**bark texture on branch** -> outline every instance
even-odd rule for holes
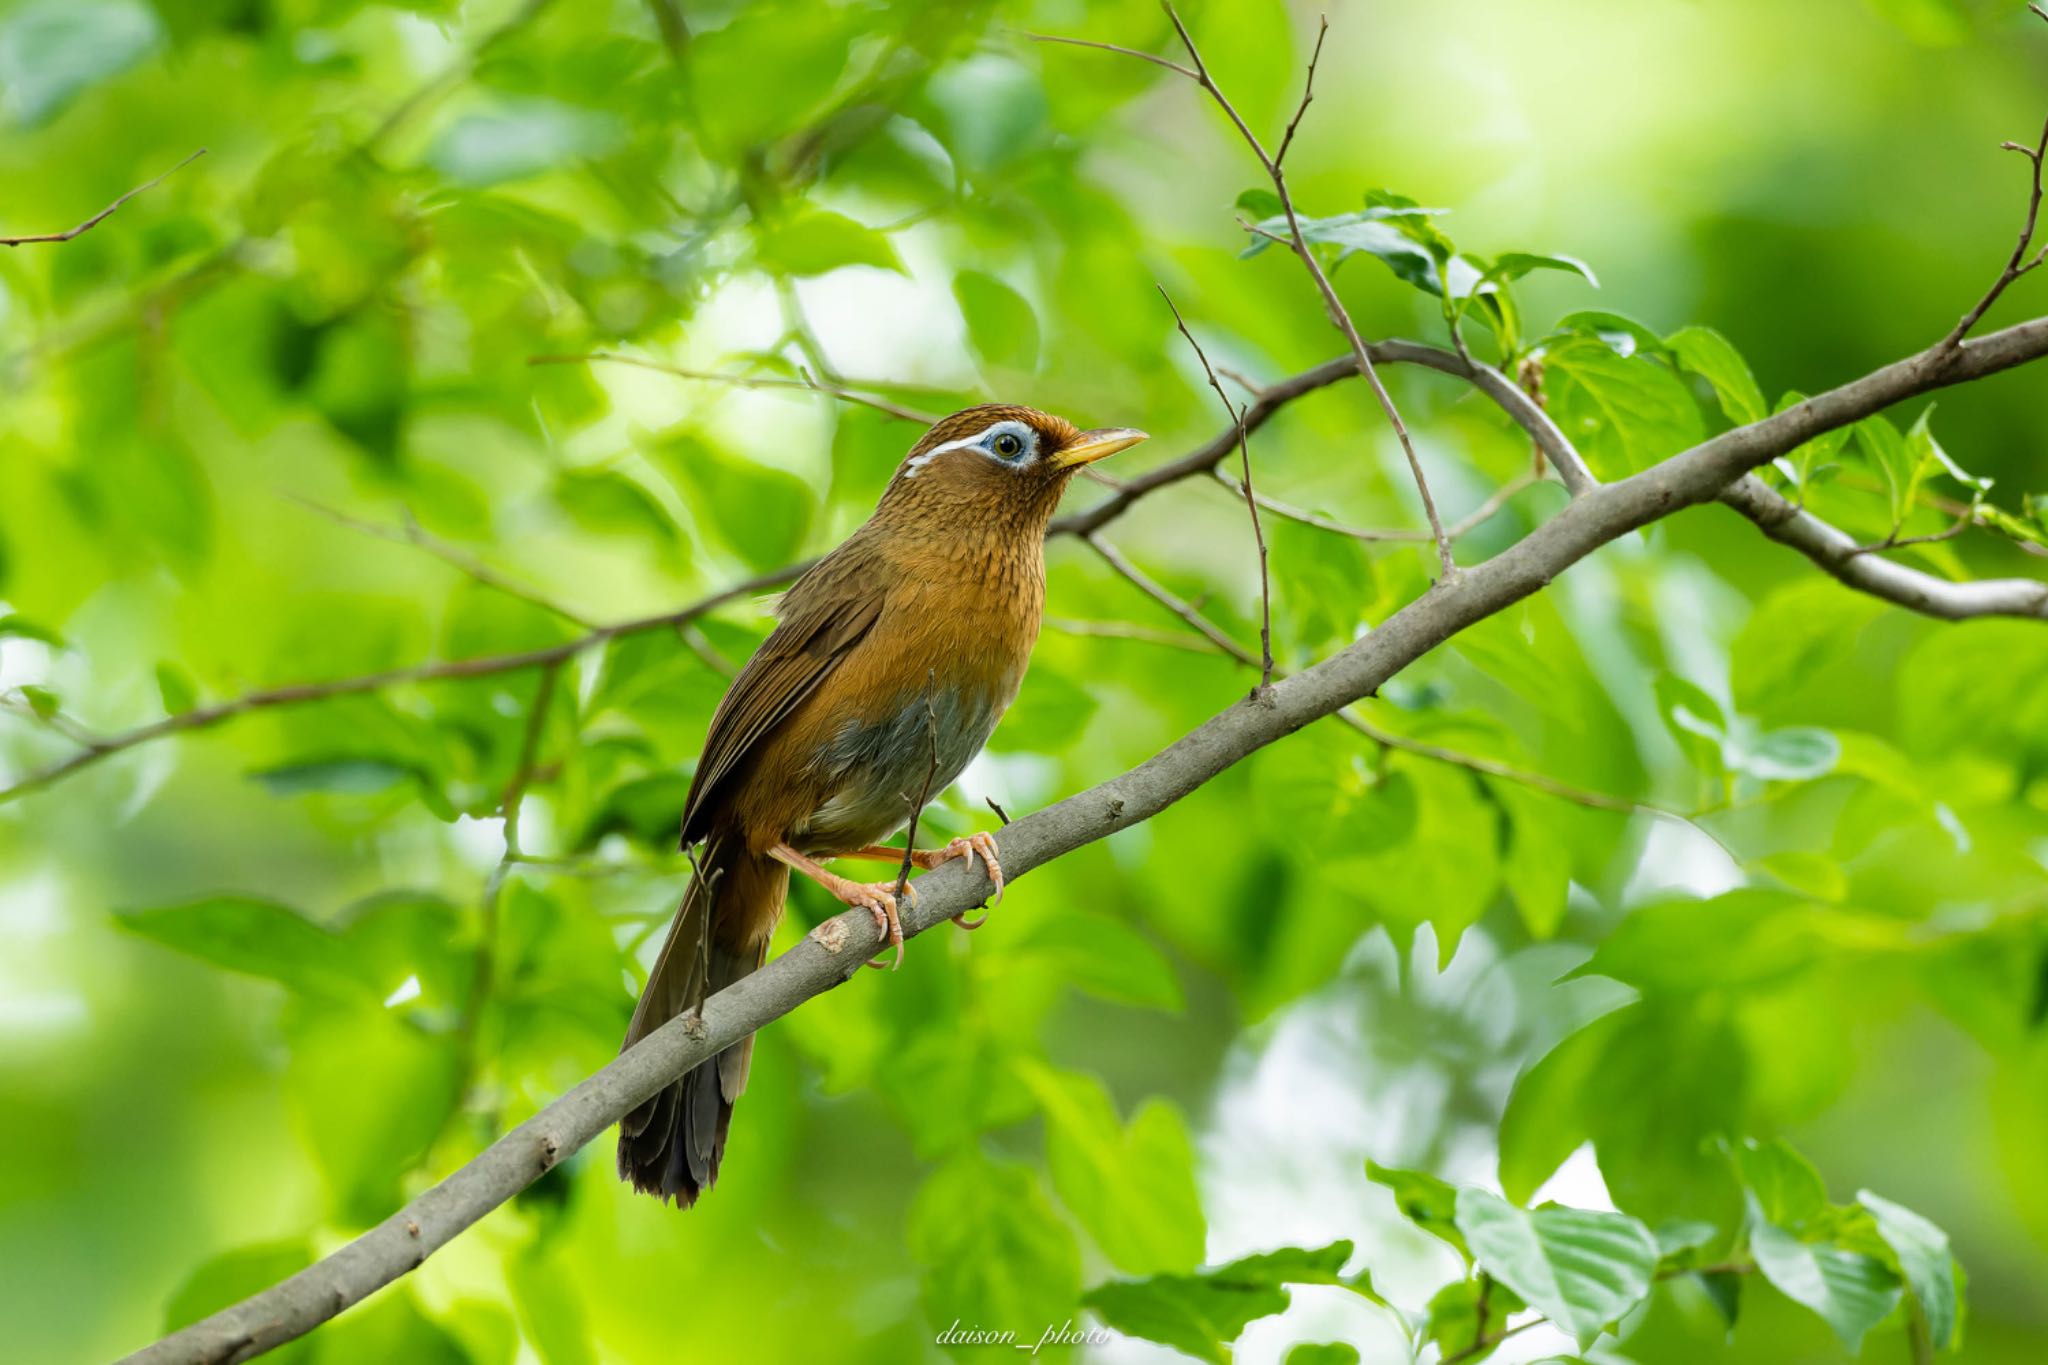
[[[2048,354],[2048,317],[1908,358],[1754,424],[1722,434],[1633,477],[1590,490],[1500,556],[1441,582],[1348,648],[1224,710],[1134,769],[1007,826],[1001,836],[1004,868],[1013,882],[1038,866],[1157,814],[1250,753],[1373,692],[1403,668],[1459,631],[1527,597],[1596,548],[1680,509],[1713,500],[1749,472],[1822,432],[1846,425],[1911,396],[2000,371]],[[701,1017],[679,1017],[523,1123],[381,1224],[304,1271],[128,1357],[152,1365],[245,1360],[297,1337],[404,1274],[683,1072],[844,980],[882,944],[866,911],[850,911],[824,923],[769,966],[709,999]],[[956,860],[919,879],[920,895],[902,915],[907,938],[976,906],[991,889],[979,867]],[[1898,568],[1861,557],[1860,576]]]

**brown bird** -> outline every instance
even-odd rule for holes
[[[942,791],[980,751],[1019,688],[1044,612],[1044,532],[1068,482],[1079,469],[1147,438],[1131,429],[1080,430],[1061,418],[1020,406],[983,405],[952,414],[931,427],[899,466],[869,521],[790,586],[776,609],[780,623],[743,668],[715,711],[682,815],[682,846],[704,843],[693,877],[626,1033],[624,1048],[760,967],[784,907],[790,868],[812,878],[842,903],[871,910],[901,959],[902,939],[892,881],[862,884],[828,872],[819,861],[842,857],[899,862],[903,851],[877,845],[909,821],[920,795]],[[639,1190],[689,1207],[717,1178],[734,1103],[745,1087],[752,1037],[725,1049],[634,1110],[620,1123],[619,1174]],[[999,900],[1003,879],[993,837],[982,833],[912,855],[920,869],[980,855]]]

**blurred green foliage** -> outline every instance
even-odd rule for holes
[[[279,1354],[299,1360],[974,1359],[946,1330],[1089,1329],[1213,1360],[1406,1361],[1411,1342],[1466,1360],[1525,1307],[1557,1324],[1515,1345],[1654,1362],[1905,1359],[1912,1335],[1980,1362],[2034,1361],[2048,1324],[2048,633],[2028,622],[1939,626],[1845,591],[1722,510],[1652,526],[1421,661],[1359,710],[1394,746],[1328,723],[1256,756],[1167,813],[1021,881],[981,935],[920,938],[897,975],[864,974],[764,1033],[721,1186],[687,1216],[625,1194],[603,1149],[575,1158],[378,1299]],[[1271,381],[1340,351],[1298,264],[1238,229],[1278,210],[1220,116],[1155,66],[1022,37],[1039,30],[1168,52],[1172,31],[1151,3],[889,4],[34,0],[0,5],[1,232],[60,229],[205,145],[209,152],[77,239],[0,258],[0,773],[15,781],[91,740],[284,685],[554,648],[825,550],[861,519],[918,428],[808,382],[932,412],[995,396],[1155,433],[1138,466],[1213,436],[1222,415],[1153,287],[1165,283],[1218,363]],[[14,1146],[0,1176],[0,1356],[103,1358],[201,1316],[325,1254],[609,1058],[680,884],[675,819],[712,705],[770,619],[744,595],[681,627],[621,632],[556,660],[269,703],[131,750],[0,805],[0,1082]],[[2024,186],[1996,145],[2042,119],[2048,42],[1993,0],[1500,6],[1387,0],[1338,12],[1289,170],[1311,236],[1367,336],[1465,337],[1530,380],[1602,477],[1622,474],[1941,336],[2009,252]],[[1126,769],[1241,694],[1249,678],[1069,540],[1050,548],[1050,626],[989,757],[927,815],[928,836],[960,834]],[[2039,574],[2045,472],[2038,375],[2022,370],[1811,443],[1770,476],[1862,541],[1972,529],[1894,552],[1937,575]],[[1260,490],[1350,526],[1416,526],[1405,464],[1366,392],[1345,384],[1294,402],[1251,442]],[[1269,514],[1276,656],[1294,669],[1354,639],[1426,586],[1430,547],[1354,539]],[[1256,638],[1259,584],[1241,501],[1198,479],[1147,497],[1106,534],[1240,642]],[[1449,379],[1387,371],[1450,519],[1527,472],[1528,440]],[[1269,0],[1190,0],[1187,18],[1237,107],[1269,137],[1294,109],[1315,17]],[[1467,563],[1502,550],[1563,500],[1534,483],[1459,540]],[[744,388],[603,362],[528,364],[600,349],[769,383]],[[1417,743],[1549,777],[1594,801],[1436,758]],[[800,885],[786,937],[834,908]],[[1987,325],[2041,305],[2024,282]]]

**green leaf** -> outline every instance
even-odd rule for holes
[[[980,52],[940,70],[931,80],[927,91],[941,117],[944,146],[959,163],[977,177],[998,170],[1023,156],[1048,136],[1049,102],[1039,74],[1005,53]],[[776,21],[796,28],[784,18]]]
[[[372,983],[340,937],[282,904],[245,897],[220,897],[168,906],[119,911],[115,922],[126,931],[224,969],[269,979],[298,992],[324,997],[363,998],[372,991]]]
[[[1760,1271],[1781,1293],[1821,1315],[1852,1355],[1860,1350],[1864,1335],[1896,1307],[1902,1292],[1897,1277],[1877,1258],[1830,1245],[1806,1243],[1757,1214],[1753,1216],[1749,1242]]]
[[[1950,1250],[1948,1235],[1928,1218],[1865,1190],[1858,1193],[1857,1200],[1874,1217],[1879,1234],[1897,1257],[1897,1267],[1925,1315],[1932,1344],[1939,1350],[1950,1345],[1959,1315],[1958,1270]]]
[[[1979,524],[1988,526],[2016,541],[2048,548],[2048,514],[2048,499],[2038,499],[2030,496],[2026,500],[2026,515],[2018,515],[1993,505],[1983,504],[1976,509]]]
[[[1269,189],[1253,188],[1242,192],[1234,202],[1235,206],[1256,221],[1275,219],[1284,219],[1284,206],[1276,194]]]
[[[906,1239],[912,1256],[923,1268],[923,1299],[928,1320],[940,1327],[957,1321],[1035,1336],[1044,1325],[1069,1318],[1080,1295],[1080,1252],[1072,1234],[1055,1213],[1029,1167],[992,1161],[970,1147],[933,1173],[918,1191],[909,1211]]]
[[[1744,425],[1761,420],[1768,414],[1768,406],[1749,366],[1736,348],[1719,332],[1703,326],[1688,326],[1664,339],[1679,368],[1701,375],[1713,390],[1723,411],[1733,424]]]
[[[1538,940],[1553,938],[1566,915],[1571,870],[1568,837],[1555,811],[1556,801],[1519,784],[1501,781],[1488,784],[1493,795],[1509,813],[1510,826],[1502,882],[1526,928]]]
[[[1879,413],[1856,422],[1853,430],[1858,448],[1880,476],[1886,486],[1891,526],[1895,529],[1902,525],[1913,505],[1918,485],[1917,460],[1908,450],[1904,439],[1889,419]]]
[[[191,1272],[173,1293],[165,1304],[163,1330],[168,1333],[181,1329],[293,1275],[313,1263],[310,1249],[303,1241],[280,1241],[239,1247],[210,1258]],[[291,1359],[302,1357],[311,1343],[300,1341],[291,1343]]]
[[[1594,1339],[1648,1296],[1660,1254],[1656,1240],[1642,1223],[1623,1214],[1588,1211],[1552,1205],[1533,1211],[1522,1210],[1483,1190],[1467,1187],[1456,1194],[1456,1219],[1479,1265],[1586,1348]]]
[[[691,505],[696,526],[721,538],[754,569],[765,570],[788,563],[799,554],[810,528],[817,494],[810,483],[794,474],[734,454],[693,434],[673,434],[648,446],[648,455],[666,472]]]
[[[1838,861],[1826,855],[1799,850],[1788,850],[1745,862],[1745,869],[1769,876],[1788,889],[1824,902],[1838,903],[1846,899],[1849,889],[1848,878]]]
[[[1047,963],[1065,984],[1102,998],[1137,1006],[1177,1012],[1183,1005],[1183,993],[1171,963],[1153,940],[1123,920],[1087,910],[1038,917],[1023,930],[1024,938],[1012,945],[1012,957]]]
[[[1055,1188],[1067,1207],[1118,1270],[1137,1275],[1183,1270],[1200,1262],[1207,1228],[1195,1183],[1193,1153],[1182,1118],[1170,1104],[1154,1099],[1141,1106],[1125,1128],[1107,1092],[1096,1079],[1023,1060],[1018,1069],[1045,1113],[1048,1163]]]
[[[175,715],[192,710],[197,705],[197,690],[188,673],[175,664],[165,661],[156,666],[155,675],[160,697],[168,714]]]
[[[0,616],[0,638],[13,638],[30,640],[45,644],[55,649],[64,648],[64,641],[58,633],[19,614],[9,613]]]
[[[1368,1159],[1365,1169],[1369,1180],[1390,1190],[1401,1214],[1418,1227],[1453,1246],[1469,1263],[1473,1254],[1456,1219],[1457,1189],[1438,1177],[1423,1171],[1386,1167]]]
[[[1283,1365],[1359,1365],[1361,1358],[1357,1348],[1346,1343],[1303,1343],[1293,1346],[1284,1358]]]
[[[1341,1285],[1371,1297],[1368,1282],[1346,1279],[1341,1272],[1353,1249],[1350,1242],[1340,1241],[1315,1250],[1290,1247],[1262,1253],[1189,1275],[1163,1275],[1144,1280],[1111,1282],[1090,1290],[1083,1300],[1114,1330],[1172,1347],[1213,1365],[1229,1365],[1228,1347],[1252,1320],[1285,1311],[1291,1303],[1286,1284]]]
[[[283,797],[319,793],[343,795],[372,795],[387,791],[417,776],[417,769],[381,758],[361,757],[337,757],[326,759],[296,762],[250,772],[249,776],[263,784],[273,795]]]
[[[1818,1171],[1806,1158],[1781,1139],[1763,1143],[1750,1139],[1731,1149],[1740,1176],[1764,1218],[1781,1227],[1796,1230],[1827,1212],[1828,1206],[1826,1187]]]
[[[488,112],[468,114],[457,119],[440,134],[428,154],[428,161],[454,182],[480,187],[542,175],[607,151],[618,143],[621,132],[610,117],[594,111],[574,108],[550,101],[534,99],[509,103]]]
[[[134,64],[158,44],[160,33],[159,21],[149,7],[134,0],[40,0],[16,9],[0,23],[0,104],[17,124],[30,128],[48,121],[90,86]]]
[[[57,693],[46,687],[34,684],[25,684],[17,689],[34,714],[39,718],[47,721],[57,716],[62,710],[61,699]]]
[[[556,481],[553,496],[579,526],[597,535],[639,538],[654,544],[665,556],[674,559],[683,547],[677,529],[666,511],[647,489],[630,477],[612,470],[566,470]]]
[[[1824,432],[1801,444],[1786,456],[1774,461],[1774,465],[1791,480],[1801,499],[1837,468],[1836,461],[1854,433],[1851,427],[1838,427]],[[1787,391],[1780,399],[1773,412],[1783,412],[1806,400],[1806,395],[1796,391]]]
[[[842,214],[828,210],[807,209],[790,219],[763,228],[756,252],[761,265],[775,273],[797,277],[822,275],[846,266],[867,266],[907,273],[887,236]]]
[[[592,1341],[583,1301],[562,1268],[532,1249],[506,1259],[506,1276],[525,1334],[543,1365],[595,1365],[598,1357]]]
[[[400,1201],[403,1182],[420,1162],[460,1098],[464,1069],[461,1040],[452,1034],[430,1034],[379,1004],[361,1007],[301,1010],[287,1029],[293,1064],[285,1072],[286,1095],[299,1131],[323,1173],[340,1222],[364,1225],[386,1216]]]
[[[984,373],[1019,372],[1029,374],[1037,369],[1040,346],[1040,332],[1035,313],[1027,300],[999,278],[981,271],[967,270],[954,276],[953,292],[967,325],[968,341]]]
[[[1679,1219],[1665,1221],[1653,1231],[1659,1249],[1660,1269],[1680,1269],[1693,1267],[1721,1237],[1720,1231],[1714,1224],[1700,1220]]]
[[[1604,310],[1581,310],[1566,314],[1553,329],[1552,337],[1578,337],[1597,341],[1621,357],[1662,355],[1667,348],[1663,338],[1648,326],[1622,314]]]
[[[1644,356],[1620,356],[1603,341],[1580,335],[1549,346],[1543,354],[1544,385],[1552,411],[1564,433],[1575,440],[1598,475],[1616,477],[1638,471],[1698,442],[1705,435],[1698,403],[1670,368]]]
[[[1930,403],[1921,413],[1906,437],[1909,457],[1913,462],[1916,475],[1922,479],[1944,474],[1976,493],[1987,491],[1993,484],[1992,478],[1970,475],[1953,460],[1931,431],[1931,418],[1935,404]]]
[[[1656,678],[1654,689],[1659,712],[1667,730],[1689,762],[1709,777],[1716,777],[1727,770],[1725,755],[1728,737],[1728,723],[1720,704],[1700,688],[1673,674],[1663,673]]]
[[[1598,280],[1590,266],[1579,258],[1559,253],[1535,253],[1519,251],[1509,251],[1496,256],[1484,272],[1484,279],[1511,282],[1538,270],[1548,270],[1576,274],[1597,288]]]
[[[1769,732],[1753,743],[1734,745],[1730,763],[1732,768],[1766,780],[1805,781],[1824,776],[1833,770],[1841,757],[1841,743],[1832,732],[1810,727],[1792,727]]]
[[[1396,849],[1414,837],[1421,812],[1416,782],[1400,769],[1378,770],[1360,748],[1349,744],[1318,745],[1276,745],[1258,754],[1252,769],[1256,819],[1277,837],[1299,838],[1312,847],[1339,847],[1352,854],[1371,854]]]
[[[1504,1320],[1515,1299],[1511,1291],[1490,1278],[1477,1275],[1443,1285],[1428,1301],[1419,1333],[1420,1343],[1435,1345],[1438,1359],[1486,1359],[1491,1353],[1490,1347],[1482,1351],[1480,1341],[1479,1303],[1483,1292],[1487,1298],[1489,1334]]]

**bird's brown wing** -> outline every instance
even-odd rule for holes
[[[783,620],[739,673],[714,714],[686,803],[682,827],[682,844],[685,849],[708,832],[708,810],[718,787],[748,753],[800,704],[872,628],[882,609],[885,593],[879,574],[867,573],[854,556],[834,555],[819,563],[785,593],[781,609]]]

